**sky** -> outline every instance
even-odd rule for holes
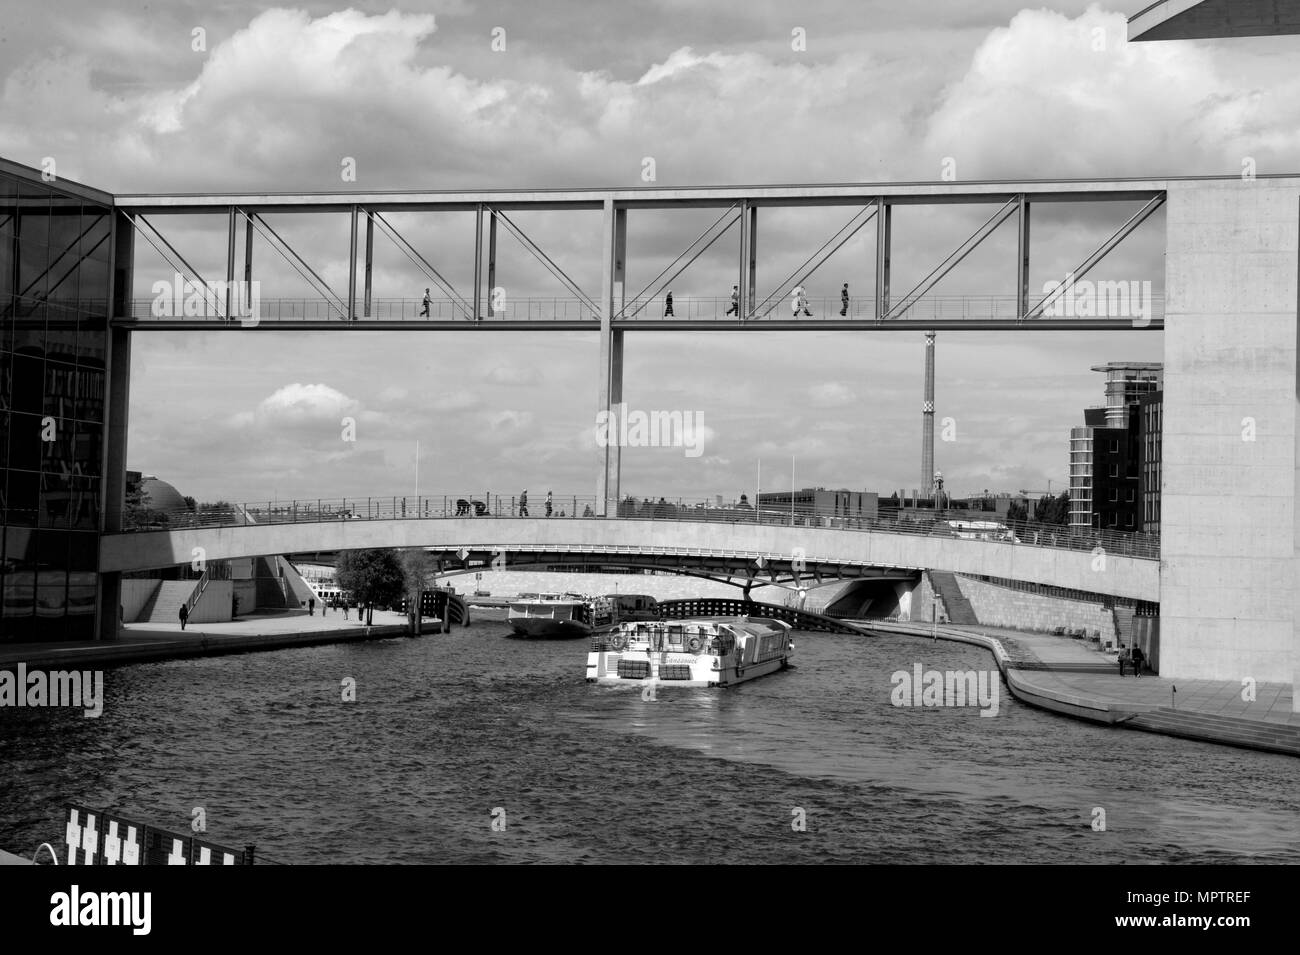
[[[1294,173],[1300,164],[1300,92],[1294,37],[1127,44],[1124,19],[1142,8],[1065,2],[1029,9],[1012,2],[654,2],[632,5],[527,2],[262,6],[230,0],[217,4],[68,0],[52,6],[0,0],[0,156],[116,193],[640,187],[650,158],[656,186],[1133,177]],[[256,500],[406,494],[592,495],[596,487],[597,335],[573,332],[276,332],[261,330],[133,335],[128,467],[157,475],[198,500]],[[628,331],[623,392],[630,411],[680,411],[699,424],[697,447],[624,447],[622,489],[633,496],[708,499],[805,485],[888,491],[919,485],[924,344],[922,332]],[[935,461],[952,493],[1060,489],[1068,482],[1068,430],[1104,398],[1097,363],[1162,360],[1159,331],[939,333]],[[1061,277],[1138,208],[1120,203],[1034,207],[1031,290]],[[910,288],[994,211],[989,207],[909,207],[894,214],[894,292]],[[853,209],[765,212],[759,226],[759,286],[787,296],[777,283],[847,220]],[[512,218],[589,293],[599,292],[600,214],[532,211]],[[716,212],[632,212],[628,228],[628,285],[640,290],[705,228]],[[393,225],[464,294],[472,284],[473,220],[462,213],[392,216]],[[336,290],[347,288],[347,219],[282,216],[267,219]],[[1016,234],[1008,222],[935,289],[946,296],[1012,294]],[[804,284],[818,312],[849,282],[855,297],[872,295],[875,229],[864,229]],[[1161,295],[1164,216],[1158,212],[1091,276],[1144,283]],[[727,294],[735,279],[736,237],[731,232],[672,283],[677,309]],[[224,277],[225,221],[219,217],[174,217],[164,232],[202,274]],[[516,300],[552,301],[569,294],[503,233],[497,281]],[[418,299],[428,283],[392,244],[376,239],[375,299]],[[306,299],[314,292],[260,239],[253,258],[264,298]],[[137,242],[137,299],[174,273],[144,242]]]

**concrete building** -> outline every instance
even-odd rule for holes
[[[1160,531],[1161,462],[1161,449],[1163,406],[1163,392],[1153,392],[1141,396],[1138,401],[1137,422],[1137,436],[1141,457],[1140,493],[1141,501],[1141,530],[1145,533],[1157,535]]]
[[[868,520],[876,518],[879,512],[879,495],[875,492],[850,491],[845,489],[829,490],[822,488],[805,488],[794,493],[793,509],[797,516],[848,517]],[[792,507],[791,492],[787,491],[761,492],[758,496],[760,507],[765,510],[787,511]]]

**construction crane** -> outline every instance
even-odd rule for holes
[[[1029,496],[1031,495],[1046,496],[1050,497],[1055,495],[1051,489],[1052,480],[1048,480],[1048,488],[1046,491],[1040,490],[1031,490],[1021,489],[1017,492],[1022,495]]]

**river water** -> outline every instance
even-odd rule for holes
[[[63,803],[79,802],[184,832],[196,806],[206,810],[207,838],[230,845],[256,844],[259,861],[285,863],[647,862],[1136,863],[1300,862],[1300,793],[1295,759],[1086,724],[1018,704],[1002,685],[997,716],[981,717],[976,707],[903,707],[890,703],[895,670],[993,670],[990,654],[976,647],[897,636],[796,634],[796,668],[729,689],[662,689],[648,701],[636,689],[598,687],[584,682],[586,641],[513,641],[500,620],[484,619],[445,635],[126,666],[106,671],[104,715],[88,720],[77,710],[0,709],[0,847],[30,855],[39,842],[61,840]],[[344,678],[356,680],[356,702],[342,702]]]

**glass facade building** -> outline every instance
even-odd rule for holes
[[[72,184],[45,182],[37,171],[5,162],[0,165],[0,543],[0,641],[93,639],[95,635],[107,376],[108,322],[112,244],[112,197]]]

